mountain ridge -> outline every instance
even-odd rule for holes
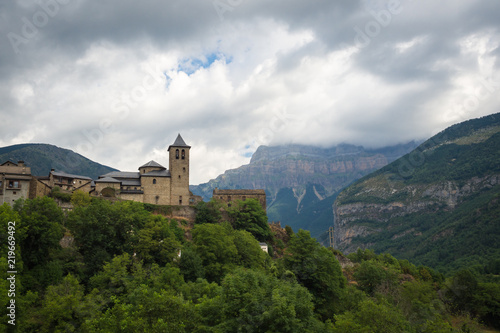
[[[0,148],[0,163],[10,160],[15,163],[21,160],[25,162],[31,169],[32,174],[36,176],[46,176],[53,169],[71,174],[86,176],[96,180],[101,175],[113,171],[118,170],[93,161],[83,156],[68,149],[59,147],[51,144],[37,143],[23,143]]]
[[[423,143],[413,151],[379,170],[358,180],[341,192],[333,205],[336,247],[347,253],[355,251],[359,248],[370,248],[380,252],[389,252],[395,256],[447,271],[461,267],[460,262],[472,262],[473,253],[479,248],[482,254],[476,259],[476,263],[485,265],[492,257],[500,255],[500,247],[484,248],[481,240],[493,237],[500,243],[499,217],[500,211],[498,200],[500,193],[500,113],[492,115],[453,125]],[[456,250],[454,255],[446,253],[447,249],[455,248],[458,240],[471,243],[470,253]],[[470,229],[470,225],[477,225],[477,229]]]

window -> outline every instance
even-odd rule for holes
[[[177,160],[178,158],[179,160],[179,149],[176,149],[176,156],[175,154]]]
[[[155,180],[157,179],[153,179],[153,184],[156,184],[157,181]]]
[[[179,196],[179,205],[182,205],[182,196]]]
[[[157,205],[159,202],[159,196],[156,196],[155,199]]]
[[[242,199],[242,201],[245,201],[246,200],[246,196],[243,196]]]
[[[183,172],[186,172],[186,168],[184,166],[183,168]]]
[[[183,148],[182,151],[181,158],[184,159],[185,159],[185,151]]]
[[[179,175],[178,178],[181,179],[181,175]]]
[[[19,181],[11,180],[10,179],[8,186],[8,188],[20,188],[20,186]]]

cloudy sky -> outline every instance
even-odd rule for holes
[[[329,146],[343,142],[375,147],[427,138],[454,123],[500,111],[500,1],[496,0],[365,0],[167,0],[163,1],[101,0],[18,0],[0,2],[0,146],[22,143],[48,143],[73,150],[95,161],[123,170],[132,170],[152,159],[168,166],[167,149],[179,132],[191,147],[191,184],[205,182],[226,170],[246,164],[258,146],[294,143]]]

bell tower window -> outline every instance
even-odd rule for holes
[[[179,159],[179,149],[176,149],[176,159]]]
[[[185,151],[183,148],[181,154],[181,159],[183,159],[184,161],[185,157]]]

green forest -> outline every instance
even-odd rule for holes
[[[429,267],[415,265],[406,260],[399,260],[388,254],[377,254],[370,250],[361,250],[346,256],[335,250],[321,246],[307,231],[277,228],[268,224],[266,213],[257,201],[251,199],[228,206],[215,201],[203,202],[196,207],[196,220],[192,223],[185,220],[167,218],[159,213],[162,208],[129,201],[110,201],[91,197],[81,192],[76,192],[70,197],[74,208],[68,212],[62,211],[54,199],[48,197],[17,201],[13,207],[6,204],[0,206],[1,240],[0,276],[0,302],[4,310],[15,300],[15,326],[8,323],[9,317],[4,315],[0,327],[1,332],[379,332],[494,332],[500,328],[500,284],[498,280],[500,261],[492,262],[490,271],[481,273],[476,270],[461,269],[448,277]],[[16,270],[15,297],[10,292],[9,257],[14,253]],[[269,244],[269,254],[260,249],[260,241]]]

